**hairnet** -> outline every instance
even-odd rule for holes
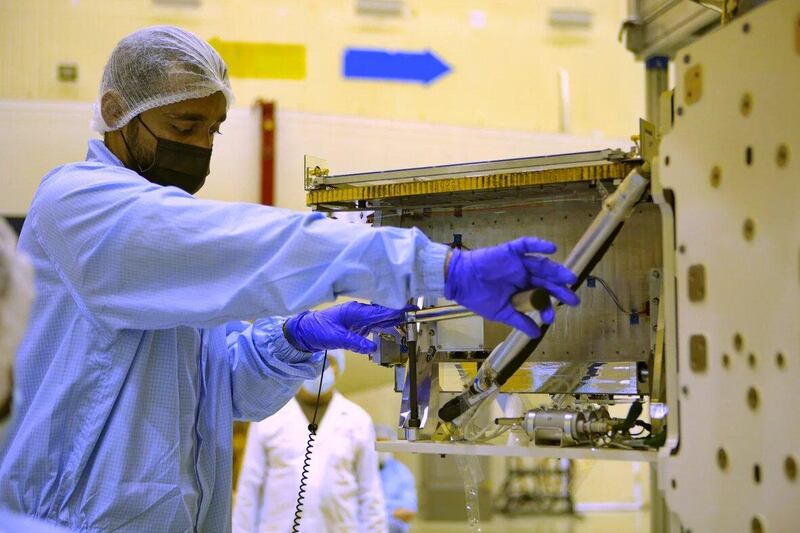
[[[194,34],[173,26],[155,26],[136,31],[121,40],[114,49],[105,67],[91,125],[94,130],[101,133],[121,128],[137,115],[150,109],[190,99],[203,98],[221,90],[225,97],[229,108],[233,99],[225,63],[212,47]],[[102,116],[101,107],[103,96],[111,91],[117,94],[122,111],[121,115],[108,124]]]
[[[383,424],[375,424],[375,431],[377,439],[396,440],[397,436],[397,431],[391,427],[387,425]]]
[[[334,350],[328,350],[327,353],[328,358],[335,359],[339,375],[343,373],[345,368],[345,351],[341,349],[336,349]]]

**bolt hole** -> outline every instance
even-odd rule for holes
[[[674,478],[672,479],[671,480],[671,485],[672,489],[677,489],[677,482]]]
[[[764,528],[761,519],[758,517],[753,517],[751,521],[751,533],[764,533]]]
[[[748,146],[746,149],[745,156],[746,165],[751,166],[753,162],[753,152],[752,147]]]
[[[722,359],[722,366],[727,369],[728,368],[730,367],[730,358],[728,354],[723,354]]]
[[[686,250],[686,246],[682,244],[681,244],[678,249],[679,253],[684,254],[685,254]]]
[[[689,63],[691,59],[689,54],[685,54],[683,57],[683,60],[685,64],[687,64]]]
[[[742,350],[744,341],[742,335],[738,333],[735,333],[733,341],[735,350],[737,351],[741,351]]]
[[[792,456],[787,456],[784,462],[784,471],[787,479],[791,481],[795,481],[797,477],[797,464],[795,460]]]
[[[742,27],[742,31],[746,34],[749,33],[751,27],[749,23],[745,23]]]
[[[748,363],[751,368],[755,368],[757,360],[755,354],[751,353],[749,353],[748,358]]]
[[[751,241],[754,237],[755,228],[753,219],[749,218],[745,220],[743,227],[743,233],[744,237],[747,241]]]
[[[688,386],[684,385],[681,390],[682,390],[683,395],[688,398],[689,394],[689,390]]]
[[[761,482],[761,469],[759,464],[755,464],[753,468],[753,477],[756,484],[760,484]]]
[[[759,401],[759,396],[758,392],[754,387],[749,387],[747,394],[747,403],[750,408],[754,411],[758,409],[760,400]]]
[[[711,186],[715,188],[719,187],[721,180],[721,170],[719,166],[714,166],[711,173],[710,180]]]
[[[678,116],[682,116],[683,114],[683,108],[679,106],[677,109],[677,114]],[[693,93],[689,92],[687,93],[687,97],[691,98],[692,94]]]
[[[743,116],[749,116],[753,106],[753,101],[751,93],[744,93],[740,100],[740,111]]]
[[[782,168],[786,166],[788,159],[789,154],[788,152],[788,148],[785,144],[781,144],[778,148],[776,154],[776,164]]]
[[[669,156],[665,156],[664,160],[665,166],[669,166],[670,162],[670,158]]]
[[[779,369],[783,370],[785,367],[785,358],[783,354],[779,352],[779,353],[776,354],[776,365]]]
[[[726,452],[723,448],[719,448],[717,452],[717,463],[721,471],[727,470],[728,464],[728,457]]]

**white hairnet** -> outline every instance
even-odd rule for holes
[[[341,376],[345,368],[345,351],[341,349],[337,349],[333,350],[328,350],[327,355],[329,359],[335,359],[338,370],[338,372]]]
[[[225,95],[228,107],[234,102],[225,63],[212,47],[194,34],[173,26],[155,26],[136,31],[121,40],[114,49],[105,67],[91,125],[93,130],[102,133],[119,129],[140,113],[158,107],[190,99],[203,98],[220,91]],[[102,116],[101,107],[103,95],[112,91],[117,94],[122,114],[108,124]]]

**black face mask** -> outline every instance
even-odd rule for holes
[[[190,194],[194,194],[201,189],[210,170],[211,149],[165,139],[155,135],[138,115],[137,118],[144,127],[156,140],[156,148],[153,163],[147,168],[143,168],[130,149],[124,135],[122,137],[128,151],[138,168],[138,173],[153,183],[165,186],[175,186]]]

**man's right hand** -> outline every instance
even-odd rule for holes
[[[501,322],[520,330],[533,338],[539,337],[541,333],[539,327],[531,318],[515,309],[510,298],[516,293],[535,288],[545,289],[553,296],[565,304],[573,306],[579,304],[579,298],[569,287],[577,281],[575,274],[562,265],[542,256],[556,252],[556,245],[551,242],[531,237],[524,237],[502,244],[472,251],[454,250],[449,259],[445,282],[445,295],[448,299],[453,300],[485,318]],[[554,311],[551,307],[541,312],[542,320],[546,323],[551,323],[554,317]]]

